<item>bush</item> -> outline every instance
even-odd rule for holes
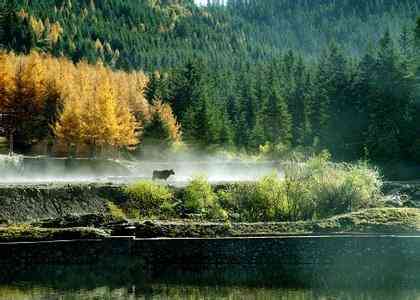
[[[193,213],[201,214],[205,216],[210,218],[223,219],[227,219],[227,214],[220,206],[216,194],[209,183],[206,178],[202,176],[199,176],[194,178],[186,188],[184,196],[184,203],[185,207],[188,212]]]
[[[284,197],[284,191],[282,182],[276,175],[272,175],[263,178],[257,182],[252,184],[238,184],[229,186],[227,190],[219,191],[218,195],[223,206],[229,210],[231,218],[237,221],[251,222],[270,221],[282,219],[279,216],[284,214],[289,209]]]
[[[115,203],[108,201],[107,204],[108,210],[113,220],[118,221],[124,221],[126,218],[126,216],[122,209],[115,204]]]
[[[312,192],[317,204],[317,217],[327,217],[335,215],[354,211],[375,206],[381,197],[382,181],[378,171],[376,169],[369,167],[367,163],[362,162],[354,165],[344,164],[339,164],[331,165],[325,169],[322,173],[315,175],[312,180]]]
[[[313,157],[304,163],[298,162],[291,163],[285,169],[285,185],[297,186],[296,192],[289,195],[290,203],[299,203],[300,217],[307,218],[312,214],[315,217],[322,218],[375,206],[378,200],[381,196],[382,180],[380,175],[377,169],[370,167],[366,162],[361,162],[356,164],[334,163],[329,162],[329,154],[323,153],[323,154]]]
[[[130,217],[140,218],[141,217],[166,216],[173,213],[173,209],[174,205],[172,192],[165,186],[160,185],[150,181],[142,181],[131,185],[126,188],[126,191],[128,198],[125,209],[127,213]]]
[[[377,170],[362,162],[354,165],[346,164],[335,164],[330,162],[328,153],[324,152],[320,155],[313,157],[306,161],[292,161],[283,164],[284,178],[280,178],[275,174],[265,177],[253,184],[239,184],[230,186],[218,192],[222,206],[228,210],[230,217],[236,221],[254,222],[259,221],[290,221],[307,220],[332,216],[375,206],[381,195],[382,180]]]

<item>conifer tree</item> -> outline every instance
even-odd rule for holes
[[[378,159],[391,159],[402,156],[402,144],[405,137],[405,127],[410,118],[410,108],[412,104],[412,96],[410,92],[410,88],[412,79],[401,67],[399,58],[389,33],[387,31],[380,41],[376,64],[374,94],[367,106],[369,118],[369,124],[367,142],[369,148],[369,152]]]
[[[155,100],[162,99],[161,84],[160,76],[158,73],[154,72],[150,75],[149,81],[145,89],[144,94],[145,97],[149,104],[153,104]]]
[[[151,118],[149,122],[145,125],[143,138],[143,142],[148,145],[152,145],[162,149],[166,149],[170,148],[174,144],[180,142],[181,134],[179,125],[173,115],[172,110],[169,105],[164,103],[160,100],[155,100],[152,109]]]

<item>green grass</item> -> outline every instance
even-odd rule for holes
[[[185,189],[183,202],[185,207],[187,211],[191,213],[200,214],[210,219],[227,219],[228,216],[224,209],[220,205],[217,196],[212,187],[209,183],[206,178],[202,176],[198,176],[193,179]]]
[[[108,210],[113,220],[118,221],[123,221],[127,219],[126,215],[122,209],[114,203],[109,201],[107,203]]]
[[[255,183],[229,185],[217,192],[222,208],[226,209],[233,221],[251,222],[290,221],[323,219],[332,216],[378,206],[381,198],[382,180],[377,170],[362,162],[355,164],[337,164],[329,162],[327,158],[318,155],[304,162],[295,161],[289,162],[283,166],[285,174],[284,178],[280,178],[275,174],[263,178]]]
[[[0,137],[0,154],[7,154],[8,152],[8,143],[6,138],[2,137]]]
[[[282,222],[236,223],[215,222],[217,223],[182,221],[159,221],[139,223],[136,231],[139,237],[209,237],[242,236],[281,235],[307,234],[420,234],[420,209],[410,208],[373,208],[345,214],[322,220],[314,221]],[[55,240],[88,239],[98,239],[108,236],[107,231],[91,228],[71,228],[59,229],[41,228],[28,225],[14,225],[0,229],[0,242]]]
[[[35,227],[28,225],[12,225],[8,227],[0,228],[0,241],[3,242],[35,241],[60,240],[88,239],[99,239],[109,236],[106,232],[102,230],[93,228],[65,228],[61,229],[41,228]]]
[[[313,231],[318,232],[345,232],[374,233],[420,233],[420,209],[412,208],[373,208],[352,213],[333,217],[329,219],[318,222],[314,225]]]
[[[420,209],[410,208],[373,208],[336,216],[327,219],[315,221],[284,222],[270,223],[231,223],[231,233],[236,236],[286,234],[327,234],[331,233],[338,234],[362,233],[363,234],[420,234]]]
[[[125,190],[128,200],[122,208],[126,215],[131,218],[137,218],[167,216],[172,215],[172,209],[174,205],[174,197],[172,191],[167,187],[151,181],[141,181],[127,187]]]

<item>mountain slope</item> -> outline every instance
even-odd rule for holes
[[[371,0],[365,1],[339,0],[263,0],[231,0],[225,5],[212,4],[207,7],[196,7],[192,0],[148,0],[134,1],[112,0],[101,1],[95,0],[16,0],[15,10],[19,12],[20,18],[27,18],[28,26],[36,31],[34,45],[48,50],[58,55],[62,53],[77,61],[83,58],[93,62],[99,58],[119,68],[153,70],[157,68],[172,67],[186,62],[192,57],[199,57],[219,66],[270,60],[288,49],[296,50],[308,57],[317,57],[329,42],[338,42],[349,54],[358,55],[364,52],[371,42],[376,42],[387,28],[396,39],[404,26],[410,26],[420,10],[420,0]],[[58,24],[59,37],[55,43],[45,44],[51,24]],[[9,45],[13,36],[3,36],[0,43]],[[1,0],[4,6],[8,0]],[[4,26],[12,26],[3,22]]]

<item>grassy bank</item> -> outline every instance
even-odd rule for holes
[[[184,220],[172,221],[138,221],[127,224],[118,224],[107,227],[105,231],[91,227],[61,228],[41,228],[42,224],[36,224],[36,226],[22,225],[0,228],[0,242],[83,239],[96,239],[106,237],[110,235],[134,235],[139,238],[148,238],[165,237],[169,238],[190,237],[239,237],[285,235],[304,234],[420,234],[420,209],[410,208],[374,208],[337,216],[331,218],[315,221],[281,222],[263,222],[253,223],[188,221]]]
[[[389,234],[420,234],[420,209],[410,208],[373,208],[336,216],[322,220],[315,221],[295,222],[266,223],[248,224],[234,224],[231,232],[235,235],[248,235],[275,234],[288,234],[292,233],[299,234],[326,234],[331,233],[335,234],[344,233]]]
[[[373,207],[380,205],[382,181],[378,171],[365,163],[351,164],[336,164],[329,162],[327,157],[321,155],[304,162],[289,162],[284,164],[284,178],[274,174],[263,178],[256,182],[250,183],[235,183],[214,187],[209,184],[204,176],[194,177],[185,189],[173,189],[155,182],[144,181],[128,186],[123,192],[127,200],[119,202],[118,206],[128,218],[140,219],[149,218],[149,219],[194,218],[202,220],[221,220],[235,222],[284,222],[316,220]]]
[[[0,228],[0,242],[40,241],[59,240],[91,239],[99,239],[108,236],[106,232],[100,229],[92,228],[41,228],[28,225],[11,225],[11,226]]]

